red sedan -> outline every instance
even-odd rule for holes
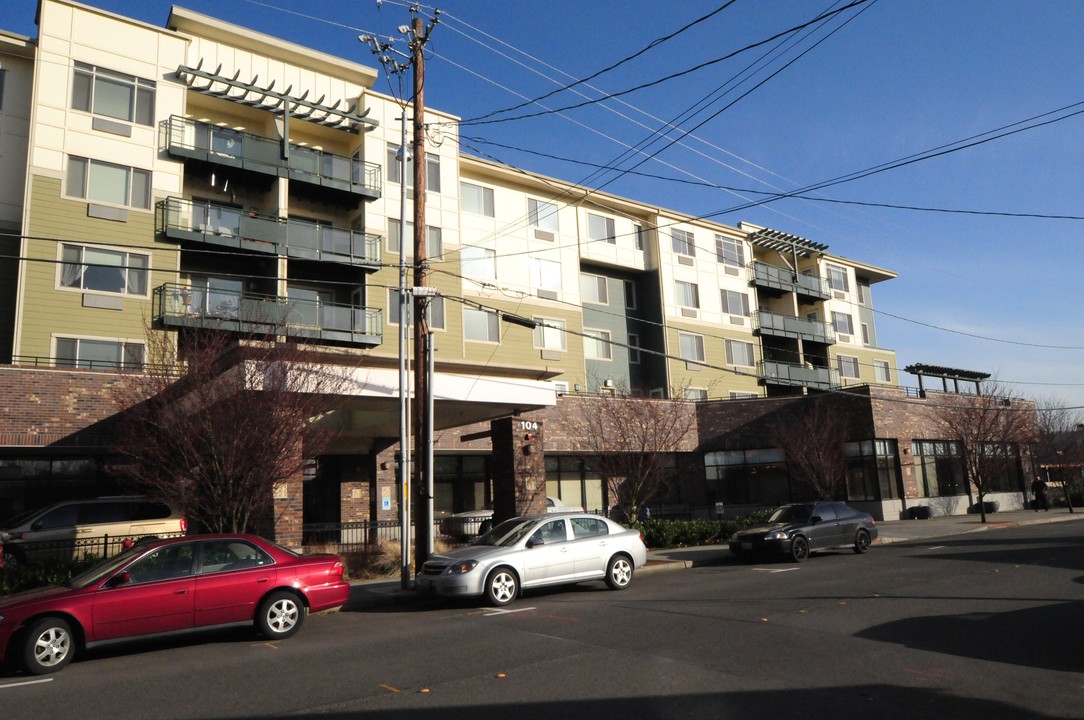
[[[238,623],[253,623],[269,639],[284,639],[299,631],[307,613],[330,609],[346,603],[349,591],[338,555],[301,555],[252,535],[208,535],[160,540],[135,546],[61,585],[32,590],[0,599],[0,660],[15,659],[31,674],[53,673],[67,665],[81,648],[104,641]]]

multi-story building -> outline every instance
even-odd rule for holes
[[[355,358],[358,389],[338,407],[346,433],[302,490],[300,477],[285,497],[304,496],[304,522],[393,517],[398,409],[399,266],[412,235],[413,169],[400,167],[402,108],[395,98],[375,92],[376,70],[176,7],[160,28],[68,0],[41,0],[36,39],[0,33],[0,256],[0,384],[11,410],[0,426],[0,508],[15,511],[60,493],[85,494],[108,489],[108,440],[94,431],[113,412],[108,391],[117,370],[138,371],[147,363],[150,337],[165,335],[181,353],[192,332],[277,333]],[[746,224],[730,227],[459,154],[454,116],[427,109],[425,238],[433,288],[429,320],[436,352],[434,426],[439,432],[434,476],[437,511],[467,510],[491,499],[509,479],[493,457],[517,442],[510,425],[477,425],[533,412],[560,435],[562,396],[616,393],[695,400],[708,404],[792,399],[853,386],[899,390],[894,354],[878,345],[871,288],[895,273],[830,254],[826,246],[785,232]],[[602,508],[613,500],[568,443],[538,466],[551,490],[573,503]],[[703,489],[683,492],[709,502]]]

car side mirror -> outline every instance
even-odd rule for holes
[[[811,519],[811,523],[815,525],[821,522],[822,522],[822,520],[821,516],[812,516]]]
[[[111,588],[132,583],[132,577],[128,571],[123,571],[112,577],[108,582],[106,586]]]
[[[541,536],[535,536],[530,538],[526,544],[526,547],[529,549],[534,547],[538,545],[544,545],[545,543]]]
[[[44,527],[44,523],[42,520],[38,520],[31,524],[31,530],[36,531],[41,531]]]

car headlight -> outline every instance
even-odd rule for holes
[[[776,531],[769,533],[766,537],[767,540],[787,540],[789,536],[785,531]]]
[[[455,575],[466,574],[475,568],[478,564],[476,560],[468,560],[454,564],[445,569],[444,574],[449,575]]]

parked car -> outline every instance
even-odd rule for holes
[[[418,591],[445,596],[484,596],[492,605],[501,606],[513,601],[523,589],[604,579],[611,589],[620,590],[628,586],[635,571],[646,563],[646,548],[638,531],[629,529],[601,516],[580,512],[555,515],[544,514],[514,518],[501,523],[468,545],[434,556],[423,565],[415,578]]]
[[[82,557],[88,554],[107,556],[109,548],[104,546],[104,537],[116,540],[118,549],[125,538],[146,538],[181,535],[187,531],[187,520],[167,505],[138,496],[117,496],[60,502],[21,514],[0,523],[0,544],[2,548],[2,567],[9,568],[25,562],[47,557]]]
[[[466,540],[485,533],[492,527],[493,508],[483,508],[449,515],[441,520],[439,526],[441,534],[458,540]],[[546,509],[547,513],[583,511],[581,507],[565,505],[559,498],[546,497]]]
[[[734,533],[729,542],[730,552],[739,557],[747,557],[756,554],[770,554],[786,556],[797,562],[803,561],[813,552],[825,550],[850,548],[856,553],[866,553],[879,533],[873,516],[840,502],[819,501],[784,505],[776,509],[765,523]]]
[[[83,648],[104,641],[233,624],[252,624],[269,639],[287,639],[301,628],[307,613],[330,609],[345,603],[349,593],[340,558],[330,554],[303,556],[253,535],[209,535],[165,539],[138,544],[62,584],[23,592],[0,599],[0,661],[15,659],[32,675],[59,671]]]

